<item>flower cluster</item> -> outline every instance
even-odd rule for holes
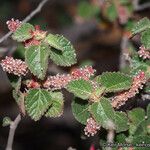
[[[85,80],[89,80],[90,77],[94,75],[95,71],[92,67],[93,66],[86,66],[86,67],[78,69],[78,68],[73,70],[71,73],[72,78],[75,79],[80,79],[81,78]]]
[[[18,76],[22,76],[20,75],[25,76],[26,75],[28,71],[27,66],[22,60],[18,59],[14,59],[11,57],[7,57],[7,55],[5,59],[1,61],[1,65],[4,71],[9,72],[7,73],[11,73]]]
[[[39,83],[36,81],[32,79],[33,80],[27,80],[26,84],[28,88],[40,88],[40,83]]]
[[[49,76],[43,85],[46,88],[53,89],[57,90],[55,89],[61,89],[66,87],[66,86],[70,81],[80,79],[89,80],[89,79],[93,74],[94,76],[95,70],[90,66],[86,66],[85,68],[75,69],[70,73],[72,74],[64,74],[62,75],[58,74],[55,76]]]
[[[144,59],[150,59],[150,52],[142,45],[139,49],[138,53],[140,57],[142,57]]]
[[[127,91],[121,93],[116,96],[112,99],[112,103],[111,103],[114,108],[118,108],[123,105],[124,105],[126,101],[130,98],[134,97],[138,92],[139,94],[139,89],[142,89],[143,88],[143,84],[147,83],[146,82],[146,80],[145,73],[141,71],[140,73],[139,71],[139,74],[133,78],[133,82],[131,88]]]
[[[21,26],[22,22],[17,19],[18,20],[14,20],[14,18],[12,18],[12,19],[7,21],[6,23],[7,25],[9,30],[13,32],[14,32]]]
[[[45,38],[46,36],[47,31],[46,33],[46,31],[42,31],[39,26],[35,26],[35,29],[30,31],[30,33],[32,37],[32,38],[25,41],[24,43],[25,47],[29,47],[35,45],[40,45],[41,44],[41,40]]]
[[[119,18],[119,22],[122,24],[128,23],[127,22],[129,18],[129,13],[126,7],[124,6],[119,6],[118,12]]]
[[[87,137],[94,136],[97,132],[99,129],[100,131],[100,124],[99,126],[93,118],[89,118],[88,120],[87,118],[87,123],[85,128],[84,129],[85,135],[89,136]]]
[[[57,89],[61,89],[65,87],[72,79],[70,75],[69,74],[63,75],[65,74],[62,75],[58,74],[55,76],[49,76],[43,85],[45,88],[50,89],[56,90]]]

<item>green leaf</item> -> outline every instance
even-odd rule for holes
[[[98,6],[90,4],[89,2],[85,1],[81,1],[78,6],[77,9],[78,15],[86,19],[91,19],[97,17],[97,16],[100,12],[100,8]]]
[[[68,47],[72,46],[71,45],[70,41],[67,40],[64,36],[56,34],[57,35],[50,34],[46,37],[45,42],[46,42],[52,47],[58,50],[65,51],[63,50],[68,49]]]
[[[76,57],[75,50],[71,44],[70,45],[69,40],[68,42],[69,44],[63,48],[63,51],[59,51],[53,48],[51,48],[50,53],[50,59],[52,59],[52,61],[56,64],[60,66],[70,66],[76,63]]]
[[[150,136],[148,135],[139,135],[134,137],[133,136],[133,140],[132,144],[136,146],[132,148],[135,150],[149,150]],[[149,146],[144,146],[143,148],[142,144],[147,145]]]
[[[121,133],[117,135],[116,136],[116,141],[120,143],[124,143],[126,139],[126,138],[125,134]]]
[[[117,19],[118,16],[117,11],[114,4],[111,4],[107,9],[106,14],[109,20],[113,22],[113,21]]]
[[[128,119],[125,113],[123,112],[117,112],[116,110],[115,115],[115,119],[116,131],[117,133],[128,130],[129,127],[128,122],[129,124]]]
[[[103,85],[106,89],[105,88],[106,92],[115,92],[123,90],[126,90],[130,88],[132,83],[132,78],[119,72],[108,72],[104,73],[101,75],[97,77],[97,81],[98,83]]]
[[[75,98],[72,103],[72,111],[74,116],[76,120],[85,125],[86,125],[88,117],[89,118],[90,118],[90,114],[88,110],[89,106],[88,102],[86,101],[84,101],[78,98]]]
[[[25,55],[25,60],[27,64],[29,69],[30,69],[31,73],[32,73],[36,76],[41,79],[44,79],[48,66],[48,62],[49,52],[48,47],[47,47],[44,45],[40,45],[38,46],[32,46],[27,49]]]
[[[142,44],[144,45],[146,49],[150,49],[150,29],[148,29],[142,33],[141,40]]]
[[[60,92],[51,92],[50,94],[51,96],[52,104],[45,115],[47,117],[60,117],[62,115],[64,106],[63,94]]]
[[[137,126],[138,124],[144,120],[145,120],[145,111],[141,108],[134,108],[136,109],[132,109],[132,110],[128,112],[128,116],[130,120],[133,124]]]
[[[2,126],[5,127],[10,125],[12,121],[9,117],[5,117],[3,118],[3,122]]]
[[[149,28],[150,28],[150,20],[149,19],[145,17],[146,18],[144,18],[139,21],[133,26],[132,33],[132,34],[136,35],[134,34],[140,33]]]
[[[107,129],[109,129],[109,123],[111,120],[114,124],[115,120],[114,122],[115,117],[115,113],[108,99],[106,98],[101,98],[99,102],[93,103],[90,108],[90,111],[92,115],[95,119],[97,123],[99,123],[103,127]]]
[[[147,109],[147,117],[150,118],[150,104],[148,104]]]
[[[31,24],[27,23],[23,23],[13,34],[12,37],[13,39],[18,41],[19,42],[23,42],[31,38],[32,38],[31,31],[35,29],[34,28]]]
[[[92,93],[93,88],[90,82],[82,79],[78,79],[80,80],[76,80],[69,82],[69,84],[67,86],[67,90],[72,93],[76,96],[80,98],[85,100],[89,98]]]
[[[33,89],[29,90],[27,97],[26,95],[25,104],[26,110],[28,114],[32,119],[36,121],[40,119],[44,114],[52,103],[52,101],[50,93],[48,91],[40,89]]]
[[[145,133],[144,125],[145,127],[145,111],[141,108],[134,108],[136,109],[132,109],[132,110],[128,112],[128,117],[130,121],[130,125],[129,130],[130,135],[135,135],[136,132],[136,134],[139,133],[138,131],[140,128],[140,133],[141,135],[144,131]]]

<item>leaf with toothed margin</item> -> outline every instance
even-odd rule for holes
[[[63,94],[60,92],[51,92],[50,94],[51,96],[52,104],[48,110],[45,115],[47,117],[60,117],[62,115],[64,106]]]
[[[89,119],[90,117],[90,112],[88,111],[89,107],[89,103],[86,101],[81,100],[83,99],[75,98],[72,102],[72,106],[71,104],[72,108],[72,112],[76,120],[81,123],[85,125],[86,125],[88,117]]]
[[[52,103],[52,98],[50,94],[47,90],[41,89],[31,89],[27,94],[25,101],[25,106],[27,113],[32,119],[36,121],[40,119],[44,114],[50,106]]]
[[[27,23],[23,23],[13,34],[12,37],[13,39],[18,41],[19,42],[23,42],[31,38],[32,38],[31,32],[29,31],[34,30],[34,28],[31,24]]]
[[[57,35],[50,34],[46,37],[45,42],[47,43],[52,47],[58,50],[63,51],[69,47],[70,46],[71,46],[70,40],[69,42],[64,36],[56,34]]]
[[[32,46],[27,49],[25,53],[25,60],[27,65],[31,72],[32,73],[40,79],[44,79],[48,66],[49,49],[46,45],[39,45],[37,46]]]
[[[132,33],[134,35],[138,33],[140,33],[144,31],[145,31],[145,30],[150,28],[150,20],[149,19],[145,17],[146,18],[144,18],[139,21],[133,26]]]
[[[115,119],[116,131],[117,133],[122,132],[128,130],[129,126],[129,124],[128,126],[129,121],[126,114],[124,112],[120,112],[116,111],[115,114]]]
[[[72,45],[69,40],[68,40],[62,36],[58,35],[50,35],[52,34],[48,35],[45,41],[46,42],[51,46],[50,53],[50,60],[51,58],[53,62],[60,66],[70,66],[76,63],[76,56],[74,47]]]
[[[111,105],[109,100],[108,99],[103,97],[104,98],[101,98],[99,102],[96,102],[91,105],[89,110],[90,110],[91,113],[93,117],[99,125],[100,124],[103,128],[108,129],[109,129],[109,122],[111,122],[115,124],[115,112]]]
[[[122,73],[118,72],[107,72],[103,73],[103,74],[99,76],[98,75],[96,79],[98,83],[105,87],[105,91],[108,92],[116,92],[129,89],[131,87],[132,83],[132,78]]]
[[[77,80],[76,80],[69,82],[69,83],[66,88],[68,91],[72,93],[76,96],[84,100],[87,100],[90,96],[92,93],[93,89],[92,84],[88,81],[81,79]]]
[[[148,29],[142,33],[141,40],[142,43],[146,49],[150,49],[150,29]]]

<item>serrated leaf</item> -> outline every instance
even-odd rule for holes
[[[18,41],[19,42],[23,42],[31,38],[32,38],[31,31],[32,30],[34,30],[34,28],[31,24],[27,23],[23,23],[13,34],[12,37],[13,39]]]
[[[143,126],[145,126],[145,123],[143,125],[143,122],[145,122],[145,116],[145,111],[141,108],[136,108],[128,112],[128,117],[130,121],[130,125],[129,130],[130,135],[134,135],[138,133],[137,129],[138,131],[140,128],[140,134],[141,134],[146,131],[143,130],[145,130]]]
[[[72,105],[72,111],[74,116],[77,121],[85,125],[86,125],[88,117],[89,118],[90,118],[90,114],[88,110],[89,105],[87,101],[84,101],[80,99],[76,98],[73,100],[71,107]]]
[[[107,72],[105,73],[104,73],[101,75],[97,77],[97,81],[100,85],[101,83],[105,88],[106,92],[118,92],[116,91],[126,90],[130,88],[132,83],[132,78],[126,75],[119,72]]]
[[[104,127],[105,129],[109,129],[109,123],[110,121],[114,123],[115,122],[114,118],[115,120],[115,113],[108,99],[106,98],[101,98],[99,102],[93,103],[90,107],[90,111],[92,115],[96,121],[98,123]]]
[[[3,122],[2,126],[5,127],[10,125],[12,121],[9,117],[5,117],[3,118]]]
[[[48,62],[49,52],[48,47],[45,45],[41,45],[37,46],[32,46],[27,49],[25,53],[25,60],[27,64],[29,69],[30,69],[31,73],[32,73],[36,76],[41,79],[44,79],[48,66]]]
[[[69,83],[66,88],[67,88],[68,91],[72,93],[76,96],[84,100],[88,99],[92,93],[93,88],[90,82],[82,79],[78,79],[80,80],[76,80],[69,82]]]
[[[62,115],[64,106],[63,95],[61,92],[51,92],[50,94],[51,96],[52,104],[45,115],[47,117],[60,117]]]
[[[69,41],[68,40],[68,45],[66,45],[63,49],[63,51],[59,51],[53,48],[51,48],[50,53],[50,59],[52,59],[52,61],[56,64],[60,66],[70,66],[76,63],[76,57],[75,50]]]
[[[115,119],[116,131],[117,133],[128,130],[129,126],[128,123],[128,119],[125,113],[123,112],[117,112],[116,110],[115,115]]]
[[[142,33],[141,40],[142,43],[146,49],[150,49],[150,29],[148,29]]]
[[[150,20],[149,19],[145,17],[146,18],[144,18],[139,21],[133,26],[132,33],[132,34],[136,35],[134,34],[140,33],[149,28],[150,28]]]
[[[67,40],[64,36],[56,34],[57,35],[50,34],[46,37],[45,42],[46,42],[52,47],[59,50],[63,51],[68,48],[71,44],[70,41]]]
[[[49,92],[45,90],[41,89],[30,89],[28,93],[25,100],[25,107],[28,114],[32,119],[36,121],[40,119],[44,114],[52,103],[51,96]]]
[[[128,116],[130,120],[133,124],[137,126],[138,124],[144,120],[145,120],[145,111],[141,108],[134,108],[136,109],[132,109],[132,110],[128,112]]]

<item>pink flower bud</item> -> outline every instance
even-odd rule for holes
[[[14,20],[14,18],[13,18],[5,23],[7,24],[9,30],[13,32],[14,32],[21,26],[22,22],[17,19],[18,20]]]

